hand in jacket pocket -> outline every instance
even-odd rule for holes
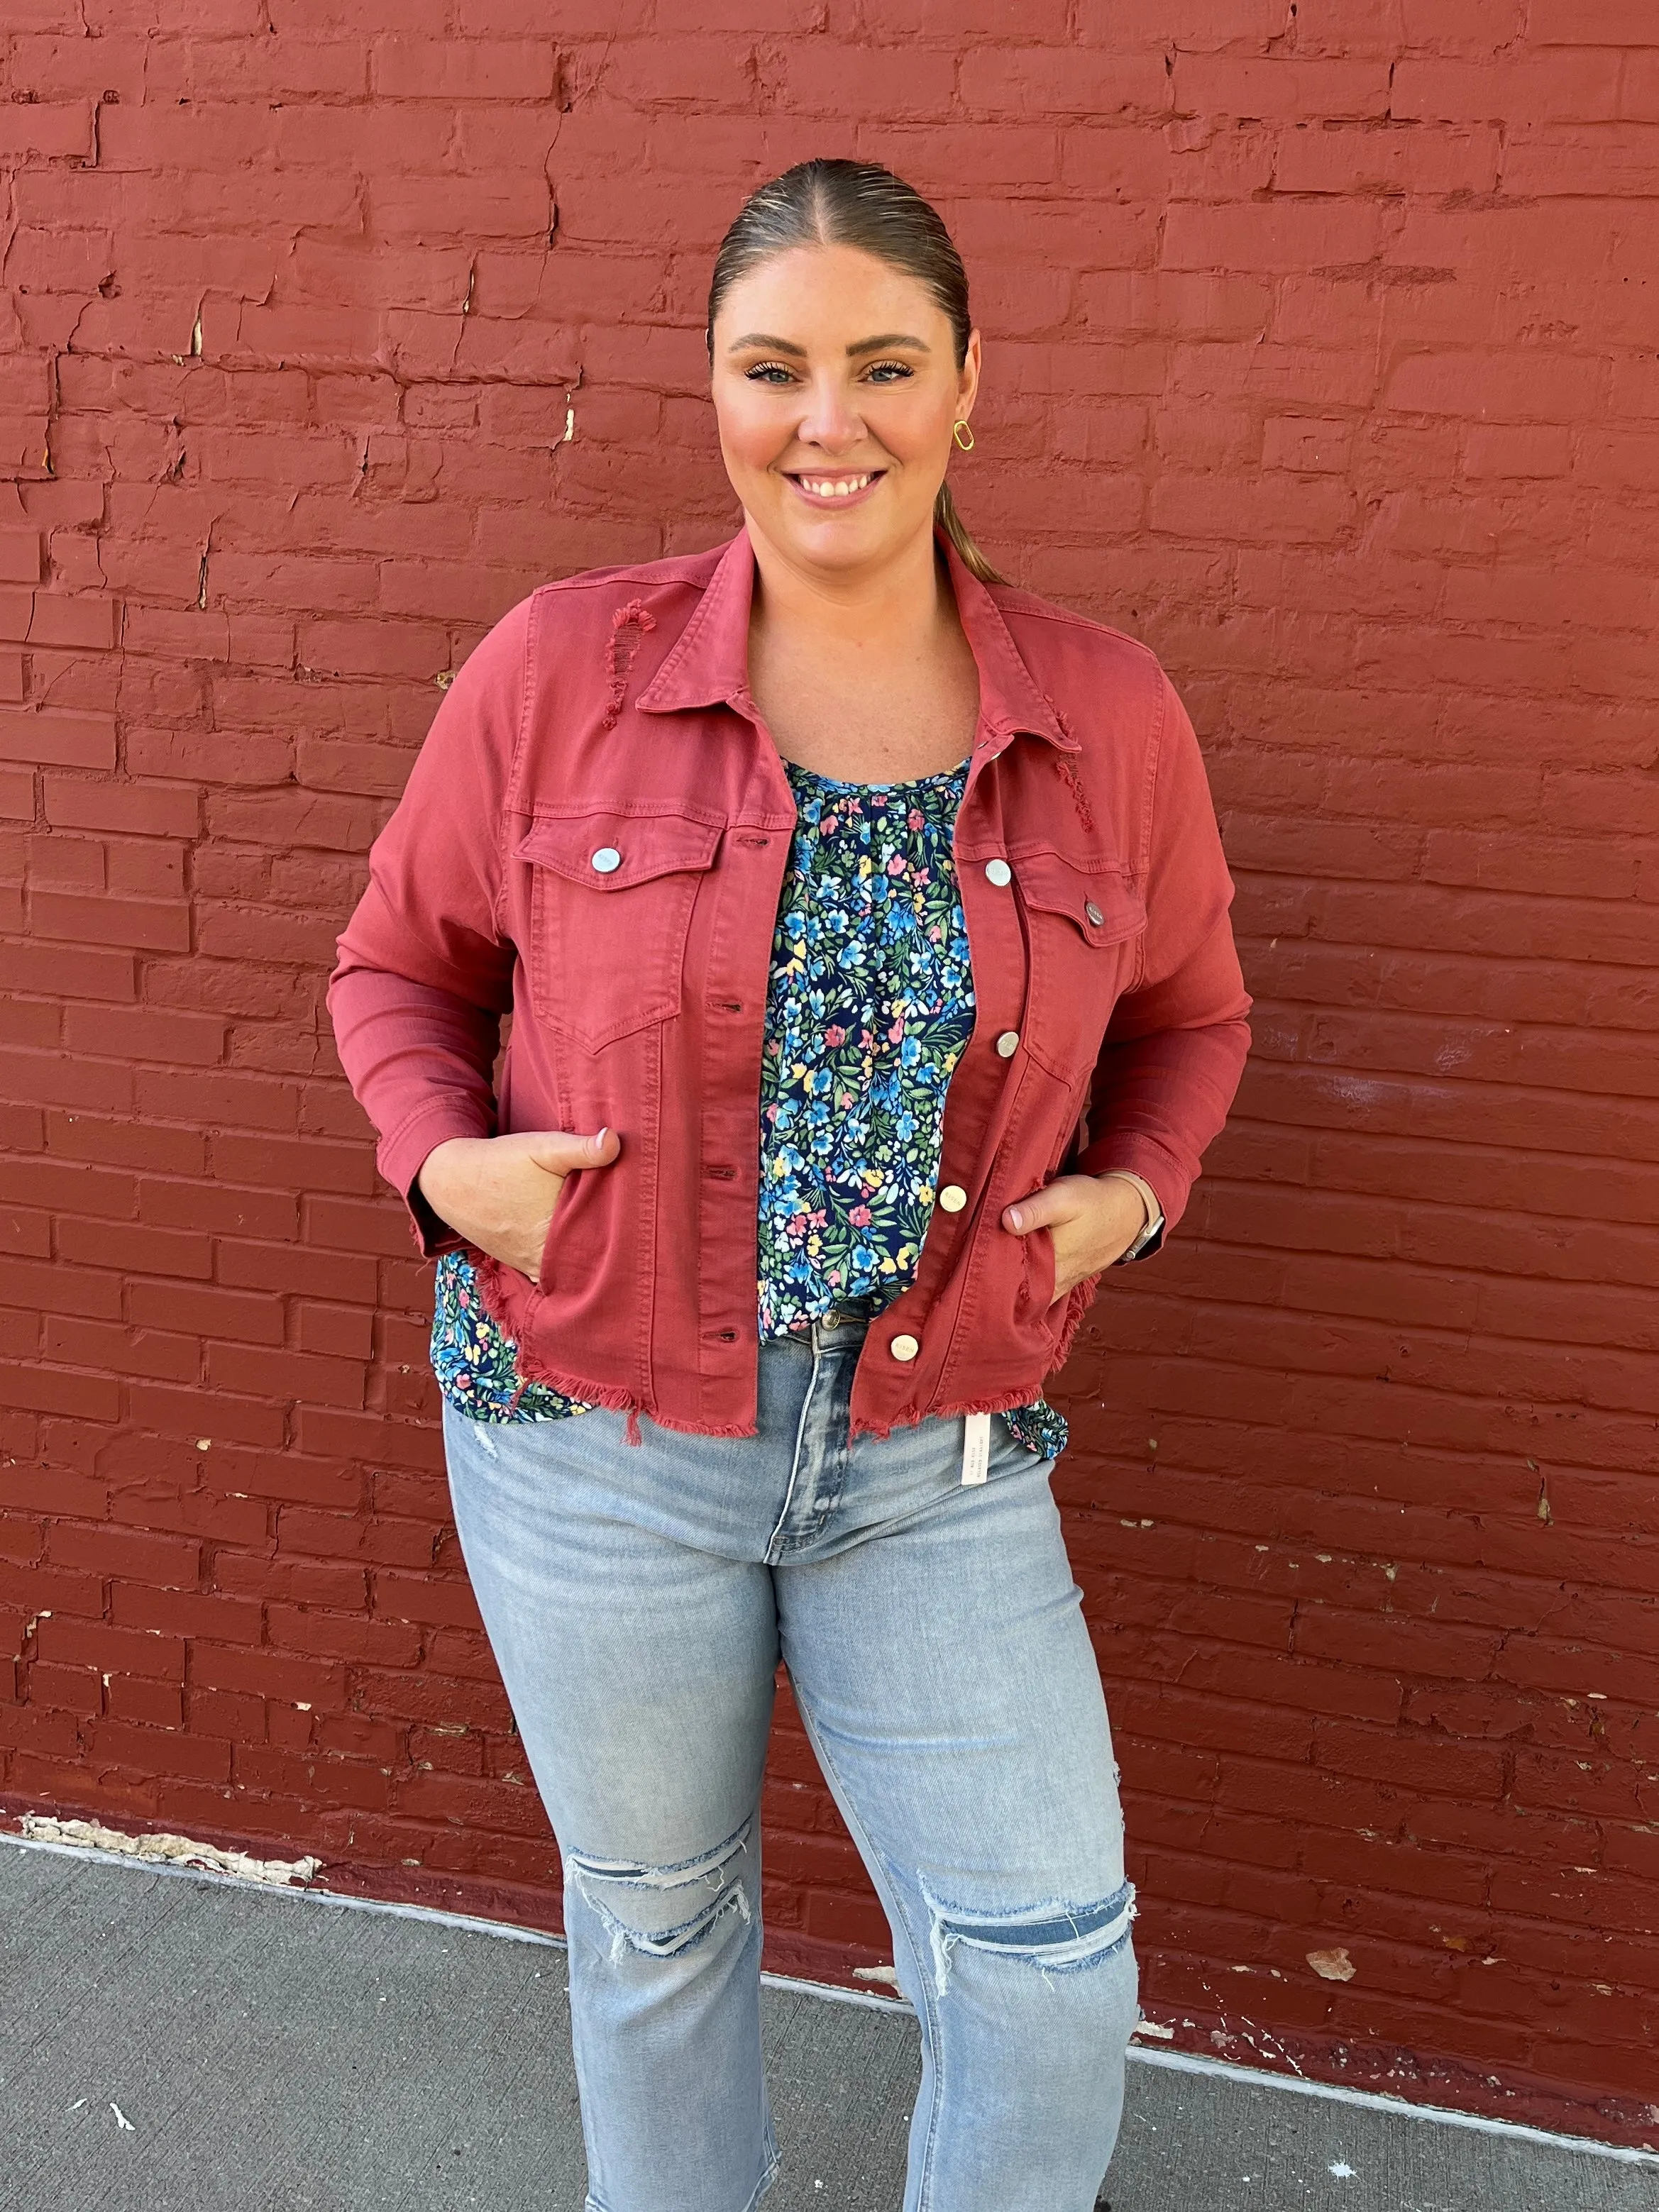
[[[471,1245],[536,1280],[566,1175],[608,1166],[620,1155],[620,1139],[615,1131],[604,1127],[590,1137],[559,1132],[528,1132],[489,1139],[451,1139],[437,1146],[422,1164],[416,1180],[421,1194],[441,1219]]]
[[[1052,1231],[1054,1254],[1054,1297],[1063,1297],[1077,1283],[1115,1262],[1147,1225],[1146,1205],[1133,1184],[1117,1176],[1063,1176],[1002,1212],[1003,1227],[1022,1237],[1045,1226]]]

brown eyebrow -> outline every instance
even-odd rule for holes
[[[848,345],[846,351],[848,357],[871,352],[907,348],[923,353],[931,351],[925,341],[907,333],[885,333]],[[782,354],[799,360],[808,358],[805,348],[766,333],[748,333],[732,341],[727,352],[755,349]]]
[[[806,349],[788,341],[765,333],[750,333],[732,341],[727,350],[732,352],[752,348],[785,354],[800,359],[807,358]]]

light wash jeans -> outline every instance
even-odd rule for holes
[[[750,2212],[778,2166],[759,2050],[759,1794],[780,1656],[823,1770],[889,1915],[899,1982],[920,2018],[924,2069],[911,2127],[905,2212],[1091,2212],[1115,2142],[1138,1989],[1115,1764],[1100,1680],[1048,1484],[1051,1469],[994,1424],[988,1481],[962,1486],[963,1421],[938,1419],[848,1445],[848,1393],[865,1322],[833,1316],[805,1340],[769,1342],[760,1354],[759,1434],[739,1441],[684,1436],[642,1422],[643,1443],[629,1447],[620,1414],[492,1425],[445,1410],[451,1490],[463,1550],[532,1769],[562,1850],[574,2042],[593,2212]]]

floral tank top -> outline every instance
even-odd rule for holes
[[[836,1306],[866,1297],[879,1310],[911,1282],[934,1202],[947,1084],[972,1031],[975,1006],[968,943],[952,855],[952,830],[965,786],[966,769],[887,786],[839,782],[786,763],[798,815],[772,945],[760,1086],[757,1326],[763,1340],[804,1331]],[[518,1375],[515,1345],[483,1309],[471,1261],[453,1252],[438,1261],[431,1359],[443,1396],[461,1413],[487,1421],[550,1419],[587,1413],[585,1403]],[[1065,1419],[1041,1400],[1003,1416],[1012,1436],[1033,1452],[1055,1458],[1067,1442]]]

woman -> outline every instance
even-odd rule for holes
[[[746,2212],[777,2166],[758,2053],[759,1795],[777,1660],[884,1906],[924,2045],[905,2206],[943,2212],[1085,2212],[1112,2154],[1137,1991],[1115,1767],[1102,1691],[1048,1486],[1065,1423],[1041,1400],[1106,1267],[1152,1249],[1176,1219],[1233,1094],[1249,1042],[1224,861],[1191,726],[1147,651],[1000,582],[967,537],[943,483],[953,442],[966,450],[981,358],[960,260],[934,210],[881,168],[816,161],[767,185],[741,210],[716,259],[708,324],[715,420],[744,528],[725,549],[547,585],[497,623],[457,675],[373,863],[330,993],[342,1056],[439,1277],[434,1340],[455,1517],[477,1595],[564,1863],[573,2022],[593,2212]]]

